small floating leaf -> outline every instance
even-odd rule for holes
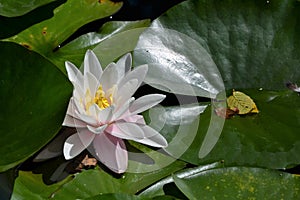
[[[229,108],[234,111],[238,110],[238,114],[259,113],[257,112],[259,112],[257,107],[253,100],[247,95],[239,91],[233,91],[233,95],[227,98],[227,103]]]

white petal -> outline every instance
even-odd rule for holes
[[[108,123],[111,119],[112,118],[114,109],[115,109],[114,106],[109,106],[111,107],[108,107],[104,109],[99,111],[98,116],[98,118],[99,122],[104,123]]]
[[[84,91],[85,91],[89,90],[90,92],[91,97],[94,97],[99,86],[99,81],[89,72],[88,71],[85,75],[84,84]]]
[[[67,72],[69,80],[73,83],[77,83],[79,86],[82,85],[83,85],[83,76],[82,74],[75,65],[70,62],[66,61],[68,62],[65,62],[65,65]]]
[[[141,127],[144,132],[145,138],[141,140],[134,140],[137,142],[145,144],[150,146],[157,147],[167,147],[168,144],[165,138],[161,135],[155,130],[152,128],[148,126],[143,126]]]
[[[83,86],[84,85],[80,86],[78,83],[72,82],[74,88],[73,93],[73,97],[76,99],[80,99],[84,97]]]
[[[100,76],[101,78],[103,71],[102,73],[102,68],[100,63],[97,57],[94,53],[93,51],[89,50],[88,49],[85,55],[84,62],[84,74],[86,74],[86,72],[90,72],[97,80],[100,80]]]
[[[82,121],[67,114],[66,115],[65,117],[62,125],[64,126],[73,127],[77,127],[81,128],[86,127],[86,123]]]
[[[105,123],[105,125],[98,127],[94,127],[87,125],[88,130],[95,134],[98,134],[103,133],[104,129],[105,130],[107,126]]]
[[[132,102],[134,101],[134,97],[131,97],[131,98],[127,100],[128,101],[119,105],[122,105],[117,108],[119,109],[115,109],[113,116],[111,120],[113,121],[121,119],[125,116],[128,115],[130,115],[129,111],[129,107],[130,107]]]
[[[85,147],[82,143],[77,133],[72,135],[65,141],[63,151],[65,159],[68,160],[73,158],[81,153],[85,148]]]
[[[129,81],[133,79],[137,79],[138,81],[137,88],[139,87],[145,78],[146,75],[148,70],[148,65],[142,65],[138,67],[137,67],[132,71],[128,72],[125,76],[118,84],[118,88],[121,88],[121,86],[126,84]]]
[[[120,78],[123,78],[126,72],[127,72],[131,69],[132,63],[132,57],[130,53],[128,53],[126,54],[118,60],[116,64],[118,65],[119,75]]]
[[[141,127],[134,123],[122,122],[115,122],[107,127],[105,131],[114,136],[120,138],[124,139],[133,140],[143,139],[144,137],[144,132]]]
[[[79,104],[77,100],[72,97],[71,97],[69,102],[67,110],[67,114],[78,119],[80,118],[78,117],[77,113],[85,113],[85,111],[80,107],[82,106],[76,104]]]
[[[112,136],[104,134],[100,134],[95,137],[93,144],[96,155],[96,157],[99,160],[110,169],[115,172],[118,173],[122,173],[126,171],[128,164],[128,155],[125,144],[122,140],[123,139],[116,138]]]
[[[81,114],[75,111],[75,112],[78,117],[78,119],[79,119],[90,125],[96,126],[98,123],[97,119],[93,116],[85,115],[86,114]]]
[[[102,78],[101,76],[100,82],[102,85],[104,91],[106,91],[113,87],[118,81],[118,67],[115,63],[111,63],[104,69],[103,73]]]
[[[81,142],[86,149],[91,143],[94,139],[95,138],[95,134],[89,131],[89,130],[85,128],[83,129],[77,129],[78,133],[77,133],[79,137]]]
[[[127,82],[119,88],[118,87],[117,93],[114,98],[115,98],[114,100],[116,104],[122,106],[125,102],[129,100],[136,91],[138,87],[138,81],[137,79],[133,79]]]
[[[74,101],[73,97],[71,97],[69,102],[66,114],[67,114],[74,117],[76,116],[75,111],[74,105]]]
[[[146,95],[139,98],[134,101],[131,105],[129,109],[130,113],[135,114],[140,113],[156,105],[162,101],[166,96],[165,95],[157,94],[149,94],[151,95]]]

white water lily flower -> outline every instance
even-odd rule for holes
[[[127,54],[121,58],[118,62],[109,64],[103,72],[99,62],[95,54],[90,49],[85,53],[84,64],[84,72],[79,71],[76,66],[69,62],[65,63],[68,76],[74,87],[73,94],[70,100],[66,116],[62,125],[77,128],[77,133],[72,135],[65,141],[63,151],[64,155],[66,159],[72,159],[87,148],[96,158],[113,171],[117,173],[122,173],[126,171],[128,163],[128,154],[123,139],[131,140],[148,145],[161,148],[167,146],[167,142],[164,137],[151,127],[146,125],[143,116],[138,114],[160,103],[165,97],[165,95],[157,94],[152,94],[143,96],[135,100],[132,96],[139,87],[144,79],[148,69],[148,65],[142,65],[131,71],[131,67],[132,61],[131,54]]]

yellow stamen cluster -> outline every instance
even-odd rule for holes
[[[115,91],[115,86],[110,89],[105,93],[103,90],[102,85],[100,85],[97,90],[95,95],[94,98],[91,95],[90,90],[87,90],[85,94],[85,109],[89,115],[89,109],[91,105],[96,104],[97,104],[100,109],[102,110],[112,105],[113,103],[113,94]]]
[[[98,105],[100,109],[104,109],[110,106],[110,102],[109,101],[105,96],[105,92],[104,92],[102,87],[101,84],[96,92],[95,96],[93,100],[93,102],[97,104]],[[113,95],[110,95],[110,99],[112,103],[112,98],[111,96]]]

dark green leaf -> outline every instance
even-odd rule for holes
[[[166,189],[165,189],[168,184],[172,184],[174,181],[173,176],[171,175],[166,178],[163,179],[152,185],[142,192],[139,196],[149,198],[153,198],[157,196],[164,195],[167,193]],[[179,171],[174,174],[176,177],[183,178],[188,177],[201,172],[212,169],[217,168],[223,167],[223,163],[219,162],[215,163],[209,164],[208,165],[200,166],[194,168],[190,168]],[[175,194],[174,187],[171,192],[173,195]]]
[[[0,16],[0,38],[6,38],[10,37],[35,24],[47,19],[51,18],[53,15],[53,10],[58,6],[64,2],[66,1],[64,0],[57,0],[44,6],[38,8],[22,16],[18,17],[12,17],[12,18]]]
[[[56,0],[24,0],[20,1],[16,0],[0,0],[0,15],[8,17],[14,17],[19,16],[25,14],[38,7],[49,3],[54,1]]]
[[[282,89],[284,82],[288,80],[295,81],[300,80],[300,72],[299,68],[300,58],[300,19],[300,3],[295,0],[278,0],[266,1],[256,0],[252,1],[210,0],[192,0],[186,1],[171,9],[165,14],[152,23],[152,27],[161,27],[176,30],[189,36],[198,41],[201,46],[207,50],[218,67],[222,75],[226,88],[247,88]],[[194,48],[189,50],[193,52]]]
[[[106,40],[105,40],[97,45],[93,50],[97,56],[101,57],[101,63],[104,67],[105,66],[118,58],[122,55],[133,50],[135,48],[140,35],[146,28],[145,27],[141,28],[137,28],[118,33]]]
[[[186,153],[182,158],[183,159],[194,164],[209,163],[213,161],[224,160],[226,165],[240,165],[268,167],[273,169],[290,167],[300,163],[300,158],[298,154],[300,151],[300,135],[298,134],[300,127],[300,98],[298,94],[288,90],[279,92],[260,90],[240,90],[252,98],[256,104],[260,112],[256,114],[241,116],[236,116],[226,120],[220,139],[213,150],[204,159],[199,159],[195,153],[199,148],[199,142],[205,133],[209,122],[210,114],[207,109],[205,113],[201,116],[201,120],[199,126],[198,134],[193,143]]]
[[[130,194],[134,194],[151,184],[162,178],[183,168],[185,164],[177,161],[164,168],[147,173],[126,173],[118,177],[115,177],[108,173],[98,168],[91,170],[85,170],[73,177],[70,176],[61,182],[48,186],[43,183],[41,175],[33,174],[30,172],[19,171],[19,176],[16,180],[12,199],[18,199],[21,197],[28,199],[43,199],[47,198],[60,199],[83,199],[106,193],[118,193],[120,192]]]
[[[0,117],[1,130],[0,151],[1,156],[0,163],[0,171],[4,171],[15,166],[29,157],[43,146],[57,133],[61,126],[62,121],[64,117],[68,101],[71,94],[71,85],[65,76],[51,63],[41,56],[22,47],[16,44],[7,42],[0,42],[0,48],[2,53],[0,55],[1,68],[0,81],[0,90],[1,94],[0,101],[1,110]]]
[[[133,195],[118,193],[114,193],[116,194],[103,194],[95,196],[88,198],[83,199],[85,200],[146,200],[145,198],[141,198],[137,196]]]
[[[6,40],[12,41],[24,46],[29,49],[35,51],[39,53],[45,57],[50,59],[55,54],[54,50],[58,48],[61,43],[63,42],[80,27],[94,20],[106,17],[114,13],[119,10],[122,5],[122,2],[116,3],[109,1],[97,1],[75,0],[70,0],[65,3],[54,10],[54,16],[51,18],[35,25]],[[62,71],[65,71],[63,66],[59,66]]]
[[[59,66],[63,68],[66,60],[70,61],[78,66],[80,66],[83,60],[85,53],[87,49],[93,49],[99,58],[103,68],[104,67],[111,62],[118,58],[122,55],[133,50],[137,42],[139,36],[144,29],[146,27],[150,24],[149,20],[140,20],[142,21],[124,22],[108,22],[103,25],[99,31],[99,33],[94,32],[83,35],[72,41],[58,50],[50,59]]]
[[[211,169],[186,178],[180,178],[176,176],[173,176],[175,183],[184,194],[190,199],[300,199],[300,178],[294,175],[273,170],[257,168],[235,167],[229,168]]]

